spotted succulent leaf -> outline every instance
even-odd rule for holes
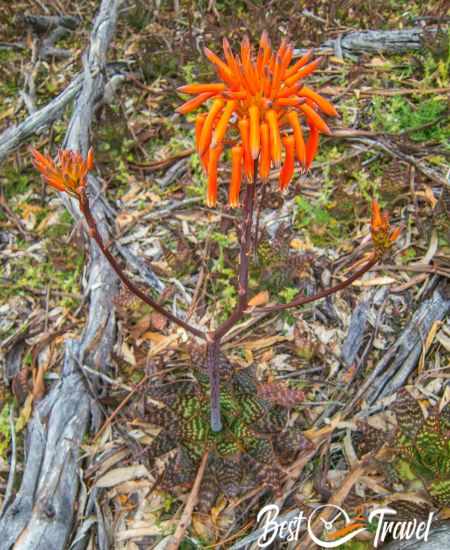
[[[423,422],[423,414],[419,404],[406,389],[403,389],[398,392],[397,397],[392,407],[397,419],[400,432],[410,439],[414,438]]]

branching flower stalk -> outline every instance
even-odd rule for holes
[[[33,163],[47,183],[58,191],[67,193],[76,200],[85,219],[90,237],[94,239],[120,280],[131,292],[168,319],[194,336],[206,341],[206,363],[209,375],[211,396],[211,428],[215,433],[221,430],[219,358],[222,338],[246,315],[277,312],[316,301],[343,289],[372,268],[392,245],[399,235],[399,229],[391,229],[387,214],[381,212],[377,202],[373,200],[371,230],[374,249],[362,268],[340,283],[311,296],[298,295],[290,302],[249,310],[249,260],[258,230],[255,212],[260,210],[256,192],[259,185],[267,186],[272,166],[279,169],[279,190],[284,193],[293,177],[296,161],[303,172],[310,168],[318,149],[320,134],[330,134],[330,129],[319,113],[336,117],[337,112],[330,102],[303,84],[302,80],[318,67],[320,60],[311,61],[311,51],[291,65],[293,45],[283,40],[277,52],[272,52],[267,34],[263,32],[257,54],[253,57],[248,37],[242,41],[240,55],[234,55],[227,40],[223,41],[225,62],[205,47],[205,54],[215,67],[220,81],[206,84],[191,84],[180,88],[179,92],[194,96],[176,110],[184,115],[211,101],[209,111],[197,115],[195,127],[196,147],[208,179],[206,201],[208,206],[215,207],[219,198],[218,168],[225,145],[231,145],[232,166],[228,203],[231,208],[238,208],[243,194],[239,240],[238,299],[235,308],[224,322],[212,330],[202,330],[176,316],[132,282],[102,239],[90,207],[87,186],[87,174],[95,166],[91,148],[85,160],[79,152],[67,150],[59,151],[56,163],[51,157],[32,149]],[[306,141],[300,119],[304,119],[309,131]],[[245,190],[241,184],[246,179]]]

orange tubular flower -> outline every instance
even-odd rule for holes
[[[373,243],[377,253],[381,256],[390,248],[397,239],[400,233],[400,228],[398,227],[392,229],[389,222],[389,216],[387,212],[382,212],[378,203],[374,198],[372,204],[371,234]]]
[[[244,160],[245,170],[246,176],[249,182],[253,180],[254,163],[252,157],[251,158],[250,145],[249,122],[247,118],[240,120],[238,124],[242,143],[244,150]]]
[[[242,176],[243,147],[238,144],[233,147],[231,151],[232,159],[232,172],[230,185],[229,192],[229,205],[232,207],[239,207],[239,198]]]
[[[286,154],[284,163],[282,168],[280,172],[279,182],[280,190],[283,191],[286,189],[291,180],[293,176],[294,170],[294,162],[295,140],[294,136],[290,135],[288,136],[284,136],[282,140],[285,147]]]
[[[269,130],[267,123],[263,122],[260,127],[261,137],[261,156],[259,162],[259,175],[263,183],[267,182],[269,178],[271,161],[270,149]]]
[[[208,113],[199,115],[196,122],[196,147],[208,176],[207,204],[216,205],[218,191],[217,166],[223,146],[230,143],[233,147],[232,154],[232,178],[230,186],[230,206],[237,206],[242,174],[244,172],[249,183],[256,181],[258,175],[263,182],[268,181],[271,167],[280,167],[284,151],[285,160],[280,177],[280,188],[285,189],[293,176],[296,159],[304,169],[310,167],[318,148],[320,133],[330,134],[330,130],[322,115],[336,116],[337,112],[330,102],[310,88],[303,85],[303,79],[315,71],[322,59],[312,60],[312,51],[308,51],[304,56],[293,62],[294,47],[284,38],[277,52],[272,50],[268,35],[263,32],[257,51],[253,52],[248,36],[242,40],[239,54],[234,54],[226,37],[223,42],[223,59],[207,48],[204,49],[205,55],[214,66],[218,78],[212,83],[189,84],[178,88],[178,92],[194,96],[176,110],[185,115],[211,100]],[[306,143],[301,121],[309,131]],[[281,133],[287,130],[293,134],[281,140]],[[253,172],[258,164],[258,174]]]
[[[293,130],[295,141],[297,158],[300,164],[304,167],[306,166],[306,151],[304,139],[303,134],[297,113],[294,111],[292,111],[287,114],[289,123]]]
[[[93,167],[94,163],[92,147],[88,152],[86,160],[84,160],[81,154],[75,151],[69,150],[58,150],[58,162],[56,164],[49,155],[43,155],[35,149],[31,149],[31,153],[33,157],[32,162],[34,166],[41,174],[46,183],[59,191],[68,193],[75,198],[79,198],[81,190],[85,187],[88,173]]]
[[[320,136],[319,131],[316,126],[309,124],[310,129],[310,133],[305,147],[306,149],[306,170],[310,168],[317,152],[319,143],[319,138]]]
[[[218,182],[218,175],[217,173],[219,160],[223,150],[223,146],[220,144],[209,151],[208,174],[208,180],[207,205],[210,207],[215,207],[217,202]]]

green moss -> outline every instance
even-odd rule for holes
[[[35,258],[21,254],[11,259],[11,270],[15,278],[8,284],[4,284],[0,289],[0,300],[6,300],[17,295],[28,295],[30,290],[45,290],[49,288],[63,293],[67,293],[68,297],[58,297],[59,305],[70,307],[77,306],[78,298],[73,298],[69,295],[80,293],[79,281],[84,263],[84,254],[76,246],[69,246],[56,239],[49,239],[46,243],[47,257],[42,261],[37,262]],[[18,242],[18,251],[26,250],[29,245],[22,242]]]
[[[2,459],[6,459],[8,450],[9,449],[11,433],[9,420],[11,405],[7,402],[3,407],[0,413],[0,456]]]
[[[439,141],[445,148],[450,148],[450,127],[449,118],[444,114],[448,109],[448,103],[446,99],[438,96],[426,99],[419,96],[415,103],[402,96],[396,96],[391,98],[375,97],[372,102],[373,124],[373,129],[377,131],[383,131],[391,133],[399,133],[407,130],[410,138],[416,141]]]
[[[8,200],[14,197],[24,195],[28,190],[29,192],[31,182],[38,180],[34,175],[30,177],[30,168],[28,167],[24,169],[22,168],[16,169],[16,167],[9,163],[6,163],[2,168],[3,191],[6,198]]]
[[[330,213],[324,201],[314,204],[302,196],[297,196],[295,199],[297,210],[294,223],[296,228],[308,231],[311,241],[317,246],[323,246],[336,243],[337,239],[341,236],[344,225],[338,222]]]

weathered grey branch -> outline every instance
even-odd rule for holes
[[[62,27],[74,31],[80,24],[81,18],[77,16],[68,16],[64,15],[60,16],[35,15],[29,14],[25,14],[21,19],[23,20],[24,24],[30,26],[36,33],[45,33],[58,27]]]
[[[17,125],[9,128],[0,135],[0,161],[17,148],[22,145],[24,141],[48,127],[63,115],[64,111],[67,106],[79,93],[82,88],[84,80],[84,75],[79,73],[72,81],[60,94],[46,105],[29,116],[23,121]],[[122,75],[118,74],[124,72],[127,66],[124,62],[114,62],[106,64],[108,77],[109,76],[110,80]],[[109,88],[108,93],[108,100],[111,101],[111,91]]]
[[[66,343],[65,358],[60,381],[35,408],[28,428],[26,444],[26,462],[20,490],[0,521],[0,536],[2,549],[17,548],[24,550],[57,550],[65,548],[71,531],[76,499],[79,487],[79,447],[96,406],[85,384],[78,365],[84,363],[100,370],[108,364],[115,339],[115,321],[113,300],[118,290],[117,279],[95,243],[90,241],[90,263],[88,267],[87,285],[90,301],[87,323],[80,341],[70,341]],[[91,34],[89,51],[85,58],[82,90],[77,100],[63,146],[86,153],[88,149],[90,124],[98,102],[102,100],[105,83],[106,53],[115,29],[119,0],[103,0]],[[107,212],[103,201],[96,200],[91,208],[104,239],[108,238]],[[81,219],[77,206],[67,198],[66,205],[77,220]],[[89,188],[96,196],[100,186],[92,176],[89,180]]]
[[[431,298],[423,302],[413,316],[410,322],[398,339],[374,368],[364,386],[368,384],[371,389],[367,399],[371,405],[376,400],[394,393],[403,386],[406,380],[416,367],[425,341],[433,323],[446,317],[450,311],[450,298],[447,285],[445,281],[436,288]]]
[[[19,124],[8,129],[0,135],[0,162],[10,153],[19,146],[31,136],[49,126],[62,115],[64,110],[69,103],[79,92],[83,83],[83,75],[78,75],[59,95],[45,106],[35,112]]]
[[[413,28],[398,30],[372,30],[351,32],[338,36],[337,38],[328,40],[319,46],[318,50],[325,52],[330,51],[339,57],[343,57],[351,55],[357,55],[365,53],[380,54],[395,54],[418,50],[423,47],[423,41],[426,35],[434,35],[438,32],[436,27],[413,27]],[[300,56],[306,52],[306,49],[299,49],[294,51],[294,57]]]
[[[406,52],[420,49],[423,45],[423,39],[426,32],[431,33],[435,33],[436,29],[425,29],[421,27],[414,27],[414,28],[399,30],[372,30],[351,32],[340,37],[339,42],[343,54],[380,53],[389,54]],[[323,46],[335,49],[338,38],[324,43]]]

